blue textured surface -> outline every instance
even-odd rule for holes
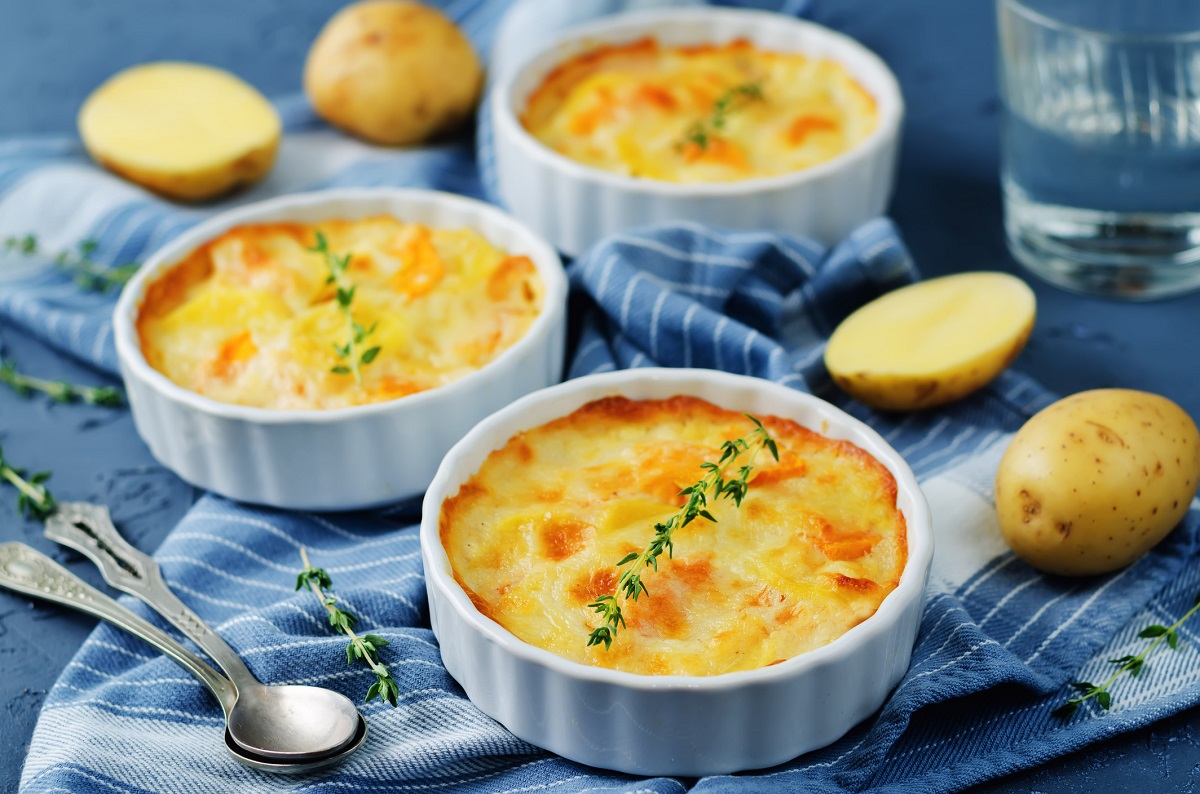
[[[996,117],[990,4],[942,0],[830,0],[815,3],[815,18],[845,30],[877,50],[898,72],[910,105],[899,189],[893,213],[925,275],[979,268],[1013,269],[1002,245],[996,177]],[[153,58],[195,58],[232,68],[270,94],[295,91],[303,52],[333,3],[213,1],[182,12],[176,3],[126,0],[92,3],[43,0],[36,4],[5,0],[0,7],[0,135],[69,130],[77,103],[105,76],[124,65]],[[1198,297],[1151,305],[1127,305],[1081,299],[1039,286],[1040,317],[1034,339],[1017,365],[1060,394],[1094,386],[1120,385],[1162,392],[1200,416],[1200,372],[1186,354],[1200,338]],[[126,413],[50,407],[0,394],[0,440],[15,459],[54,469],[56,490],[69,498],[105,499],[138,545],[151,550],[189,504],[192,491],[156,467],[134,436]],[[56,610],[0,595],[0,787],[13,785],[41,696],[89,630],[89,623]],[[1179,791],[1189,786],[1200,754],[1189,713],[1069,759],[1060,769],[1035,772],[990,788],[997,790],[1127,790],[1153,782],[1160,788]],[[3,339],[23,362],[35,362],[39,371],[84,380],[98,376],[70,364],[9,328],[1,328]],[[21,537],[49,550],[32,525],[18,521],[6,499],[0,506],[0,537]],[[291,82],[270,83],[285,63],[295,64]],[[87,565],[74,568],[95,582]]]

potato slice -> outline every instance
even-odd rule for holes
[[[281,134],[281,121],[271,104],[254,88],[227,72],[205,65],[175,62],[159,62],[132,67],[111,77],[87,98],[78,117],[79,132],[88,151],[99,163],[130,180],[167,197],[185,201],[207,200],[262,178],[273,164]]]
[[[837,384],[850,395],[873,407],[885,410],[918,410],[955,401],[986,385],[1018,356],[1033,329],[1036,310],[1035,296],[1029,286],[1014,276],[997,272],[971,272],[929,280],[890,292],[854,312],[840,324],[828,342],[824,363]]]

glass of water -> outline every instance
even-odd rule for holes
[[[1002,179],[1006,235],[1011,252],[1028,270],[1061,287],[1088,294],[1135,299],[1159,298],[1200,288],[1200,0],[997,0],[1002,100]]]

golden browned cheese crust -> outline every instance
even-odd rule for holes
[[[148,286],[136,322],[141,348],[150,365],[181,386],[219,401],[272,409],[328,409],[395,399],[450,383],[482,367],[522,337],[541,310],[544,288],[532,262],[526,256],[510,256],[470,229],[437,229],[382,216],[352,221],[332,220],[317,224],[261,224],[236,227],[198,249]],[[351,336],[345,316],[340,312],[323,255],[311,251],[320,230],[334,253],[352,255],[346,276],[357,286],[351,306],[355,322],[372,329],[362,348],[379,346],[377,358],[361,368],[362,386],[352,376],[331,371],[345,362],[335,348]]]
[[[838,62],[799,54],[764,51],[741,39],[721,46],[667,47],[648,37],[634,43],[600,47],[571,58],[553,70],[530,96],[521,122],[534,137],[561,154],[593,167],[631,176],[675,182],[721,182],[783,174],[822,163],[860,144],[879,124],[875,101]]]
[[[897,485],[891,473],[871,455],[849,442],[832,440],[786,419],[759,416],[779,444],[780,462],[765,453],[756,457],[748,494],[740,509],[727,500],[709,504],[717,523],[697,519],[674,533],[674,557],[661,556],[658,572],[647,570],[644,579],[650,595],[623,604],[627,624],[609,649],[585,644],[600,619],[587,605],[599,595],[614,592],[618,573],[615,563],[628,553],[641,551],[653,537],[655,522],[668,520],[684,502],[678,491],[702,478],[701,462],[717,459],[721,442],[746,436],[754,427],[745,416],[693,397],[679,396],[655,402],[608,397],[508,440],[442,507],[438,526],[454,575],[478,609],[522,640],[576,662],[650,675],[709,675],[760,668],[823,646],[874,614],[884,597],[896,587],[907,557],[906,522],[896,505]]]

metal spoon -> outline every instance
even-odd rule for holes
[[[286,763],[333,753],[354,740],[362,719],[354,703],[344,695],[323,687],[295,685],[267,686],[259,683],[234,650],[168,589],[156,561],[128,544],[114,526],[106,507],[84,503],[65,503],[46,521],[45,536],[78,551],[94,561],[108,584],[145,602],[200,647],[217,663],[234,685],[238,697],[226,716],[229,735],[239,747],[258,757]]]
[[[140,638],[179,664],[198,679],[216,697],[228,721],[238,702],[238,692],[231,682],[166,633],[91,586],[41,553],[20,542],[0,543],[0,586],[23,594],[48,600],[93,615]],[[225,747],[235,759],[250,767],[279,774],[297,774],[311,771],[340,762],[362,744],[366,735],[366,722],[360,717],[356,733],[345,745],[328,754],[296,758],[291,762],[284,762],[250,753],[234,742],[229,730],[225,731]]]

